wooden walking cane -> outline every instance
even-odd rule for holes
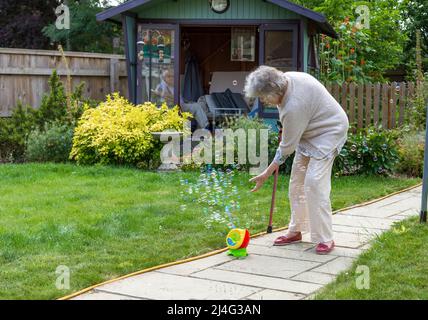
[[[274,175],[274,179],[273,190],[272,195],[270,212],[269,223],[267,230],[267,233],[272,233],[272,226],[273,214],[275,206],[275,199],[277,187],[278,178],[279,172],[279,168],[275,170]],[[277,121],[278,133],[278,142],[281,143],[282,135],[282,125],[280,121]]]

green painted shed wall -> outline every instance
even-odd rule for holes
[[[137,38],[136,30],[137,23],[135,18],[127,16],[125,16],[124,21],[124,28],[126,33],[127,49],[127,61],[129,69],[129,85],[130,93],[129,91],[130,100],[134,102],[136,101],[136,97],[137,81],[136,77],[137,73],[136,68],[137,61],[136,50],[136,43],[135,39]]]
[[[279,6],[260,0],[231,0],[229,10],[222,14],[217,14],[210,9],[208,0],[179,0],[175,1],[169,0],[159,0],[151,2],[148,6],[142,6],[135,10],[140,18],[163,19],[299,19],[302,17],[295,13],[279,7]]]
[[[307,24],[307,20],[305,17],[303,25],[303,71],[306,72],[308,71],[308,55],[309,47],[308,49],[309,42],[309,38],[307,30],[308,26]]]

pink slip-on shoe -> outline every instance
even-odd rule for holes
[[[333,249],[335,245],[334,241],[331,242],[330,246],[324,243],[319,243],[316,248],[316,253],[319,254],[326,254],[330,253]]]
[[[283,236],[278,237],[274,242],[274,246],[281,246],[290,244],[296,242],[300,242],[302,239],[302,235],[300,232],[295,235],[291,237]]]

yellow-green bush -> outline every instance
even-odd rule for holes
[[[116,93],[107,97],[107,101],[102,103],[97,108],[85,110],[75,130],[70,158],[75,160],[80,164],[127,164],[136,165],[148,163],[159,155],[162,144],[154,139],[151,132],[160,132],[166,130],[175,130],[188,133],[188,129],[183,123],[191,117],[190,113],[179,113],[178,106],[170,109],[165,105],[159,108],[151,102],[135,106]]]

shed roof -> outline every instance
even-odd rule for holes
[[[333,37],[337,37],[336,33],[323,14],[314,11],[294,3],[287,0],[259,0],[271,3],[307,18],[315,22],[318,27],[320,32]],[[110,8],[96,15],[97,21],[103,21],[108,20],[116,22],[121,22],[121,14],[127,13],[136,13],[136,9],[141,6],[148,4],[155,0],[130,0],[118,6]]]

